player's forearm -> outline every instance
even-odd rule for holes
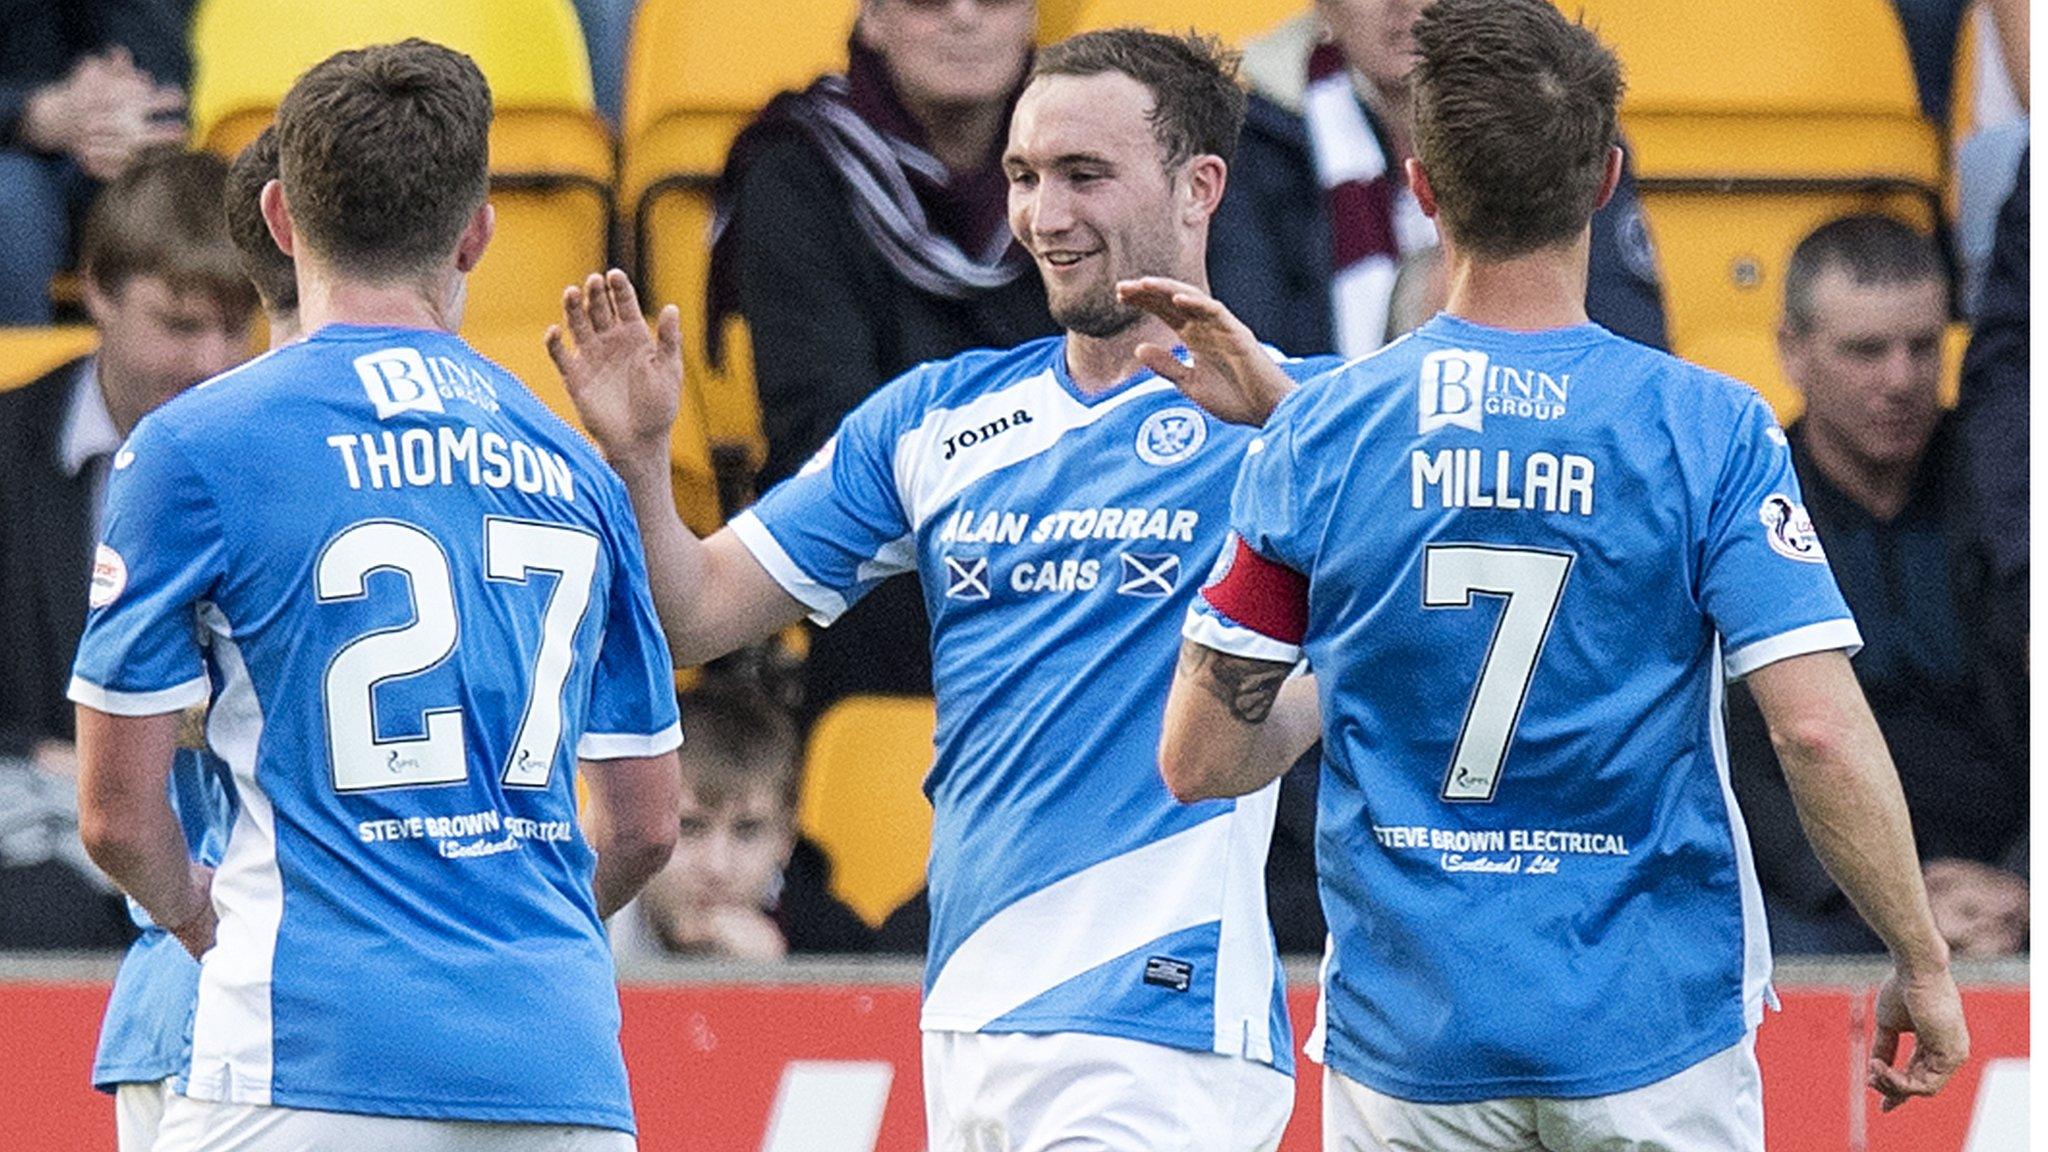
[[[1838,652],[1783,662],[1788,665],[1831,657],[1840,667],[1761,668],[1749,678],[1766,716],[1796,811],[1819,860],[1906,972],[1946,969],[1949,952],[1934,923],[1922,877],[1906,805],[1889,752],[1846,663]],[[1772,676],[1781,670],[1784,677],[1813,675],[1798,696],[1788,695]]]
[[[706,587],[704,543],[683,523],[675,506],[671,474],[666,452],[612,461],[627,489],[641,536],[652,597],[674,660],[681,667],[703,662],[699,633],[703,630],[703,615],[698,602]]]
[[[584,820],[597,859],[592,888],[601,918],[608,918],[627,903],[670,858],[680,831],[681,777],[675,753],[657,756],[580,763],[579,771],[590,784],[590,804]]]
[[[157,923],[170,929],[187,923],[202,911],[203,885],[198,886],[181,825],[167,800],[166,784],[180,721],[178,713],[149,717],[118,717],[81,706],[78,710],[79,834],[89,856],[121,889],[136,900]]]
[[[1287,682],[1288,665],[1228,656],[1188,642],[1168,700],[1159,753],[1161,773],[1173,795],[1184,803],[1246,795],[1279,778],[1320,736],[1320,718],[1313,679],[1302,677]]]

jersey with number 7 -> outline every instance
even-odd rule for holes
[[[74,700],[113,714],[149,715],[210,701],[209,743],[231,768],[240,808],[212,889],[221,927],[202,969],[185,1090],[196,1099],[424,1118],[632,1127],[611,961],[591,889],[594,856],[576,825],[575,761],[659,755],[680,743],[669,655],[651,608],[637,532],[621,484],[585,442],[504,371],[442,332],[335,325],[205,384],[144,419],[114,461],[89,617],[71,689]]]
[[[1188,619],[1188,638],[1243,657],[1308,661],[1317,676],[1325,735],[1317,856],[1333,942],[1324,984],[1323,1059],[1338,1072],[1394,1097],[1425,1102],[1607,1095],[1655,1082],[1741,1040],[1768,998],[1769,949],[1745,832],[1729,786],[1721,728],[1723,680],[1786,657],[1860,643],[1802,507],[1783,434],[1762,399],[1745,386],[1590,326],[1512,333],[1440,316],[1405,340],[1302,387],[1278,408],[1248,455],[1233,498],[1234,548]]]

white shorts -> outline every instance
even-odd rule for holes
[[[1323,1125],[1325,1152],[1667,1152],[1764,1152],[1761,1080],[1751,1031],[1742,1041],[1663,1080],[1625,1092],[1583,1099],[1514,1098],[1459,1104],[1425,1104],[1395,1099],[1326,1069],[1324,1082]]]
[[[636,1152],[634,1136],[617,1130],[580,1126],[435,1120],[340,1113],[283,1107],[209,1102],[172,1094],[165,1109],[156,1152],[365,1152],[379,1150],[411,1152]]]
[[[131,1082],[118,1084],[114,1095],[118,1152],[150,1152],[156,1141],[170,1089],[170,1079],[153,1082]]]
[[[1048,1034],[926,1032],[923,1037],[923,1069],[929,1152],[1269,1152],[1277,1146],[1293,1109],[1293,1078],[1252,1060],[1079,1032]]]

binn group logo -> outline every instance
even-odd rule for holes
[[[1424,357],[1420,368],[1418,433],[1426,434],[1444,426],[1458,426],[1474,431],[1484,431],[1480,395],[1487,372],[1488,358],[1485,352],[1457,349],[1434,351]]]
[[[358,357],[353,364],[379,419],[385,420],[407,411],[445,412],[442,401],[421,354],[413,348],[390,348]]]
[[[1555,376],[1541,370],[1514,367],[1493,362],[1487,352],[1462,349],[1432,351],[1423,358],[1418,375],[1418,434],[1426,434],[1449,425],[1483,433],[1485,417],[1539,420],[1554,420],[1565,414],[1570,382],[1569,373]]]

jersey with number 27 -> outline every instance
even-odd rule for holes
[[[1325,735],[1317,859],[1333,941],[1325,978],[1323,1057],[1337,1071],[1397,1098],[1429,1102],[1606,1095],[1657,1081],[1743,1039],[1768,998],[1769,956],[1759,893],[1724,760],[1721,681],[1795,655],[1857,646],[1859,637],[1804,513],[1783,432],[1754,390],[1588,325],[1528,334],[1487,328],[1444,315],[1392,346],[1307,385],[1283,402],[1249,450],[1233,503],[1234,555],[1188,619],[1188,637],[1238,655],[1288,662],[1305,653],[1317,677]]]
[[[197,1099],[396,1116],[632,1128],[613,971],[591,886],[595,857],[576,824],[575,762],[661,754],[680,743],[669,655],[652,611],[637,534],[620,483],[582,439],[502,370],[443,332],[335,325],[211,381],[147,416],[117,456],[72,697],[111,714],[149,715],[209,702],[208,743],[230,768],[238,807],[213,887],[220,931],[202,966],[185,1091]]]

